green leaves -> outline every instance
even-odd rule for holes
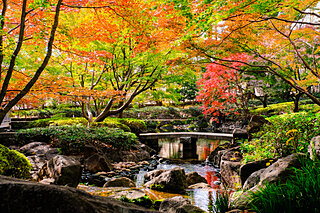
[[[75,126],[62,126],[41,128],[37,128],[22,130],[19,131],[19,133],[23,133],[25,138],[33,138],[36,136],[45,136],[50,137],[54,146],[60,148],[63,154],[77,154],[82,153],[84,148],[86,144],[90,144],[101,145],[107,147],[112,147],[120,149],[128,149],[137,142],[137,138],[135,134],[129,132],[125,132],[120,129],[104,127],[88,128],[84,126],[79,125]]]

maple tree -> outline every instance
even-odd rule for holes
[[[216,63],[235,69],[239,72],[256,73],[268,73],[275,76],[287,84],[294,90],[297,95],[297,101],[302,94],[308,97],[315,103],[320,105],[320,100],[310,92],[310,88],[318,84],[319,78],[318,66],[319,51],[318,38],[319,16],[316,8],[318,1],[308,0],[301,1],[293,0],[267,1],[251,1],[247,0],[233,1],[211,1],[197,2],[185,0],[179,3],[175,0],[176,8],[180,8],[183,14],[189,18],[189,35],[185,37],[185,46],[195,54],[207,59],[207,63],[213,60]],[[252,57],[248,62],[240,58],[235,58],[231,60],[224,59],[235,53],[246,53]],[[238,67],[230,67],[230,62],[238,62],[244,66]]]
[[[0,39],[0,83],[1,87],[0,96],[0,123],[12,107],[14,106],[29,92],[31,88],[39,78],[41,74],[44,70],[48,63],[52,53],[52,47],[56,30],[57,28],[62,0],[41,2],[43,1],[30,1],[24,0],[15,1],[3,0],[1,4]],[[46,44],[46,53],[34,63],[39,64],[31,70],[27,70],[23,67],[19,67],[17,63],[18,58],[29,57],[24,46],[31,45],[29,44],[43,46]],[[20,72],[32,76],[21,89],[20,89],[14,94],[12,90],[16,90],[15,88],[11,88],[11,82],[14,76],[18,75],[14,72]]]
[[[202,79],[197,82],[200,88],[199,96],[197,96],[197,100],[203,103],[202,107],[204,115],[218,116],[222,113],[227,114],[236,110],[236,105],[247,103],[243,100],[239,103],[238,97],[242,96],[243,89],[240,83],[240,76],[234,68],[239,68],[243,65],[238,62],[233,62],[228,65],[233,68],[226,67],[219,64],[213,63],[207,65],[206,71],[203,75]],[[248,56],[244,54],[240,55],[237,54],[223,60],[232,60],[235,58],[244,58],[241,60],[248,60]],[[242,108],[247,108],[246,106],[242,106]]]
[[[76,16],[72,14],[63,17],[59,30],[57,46],[61,53],[57,59],[64,66],[68,73],[73,79],[73,86],[81,90],[82,94],[75,92],[67,94],[77,97],[81,103],[84,116],[91,122],[95,114],[96,117],[93,121],[103,121],[107,116],[121,114],[129,106],[135,97],[153,87],[158,80],[165,69],[165,63],[168,57],[174,41],[180,34],[174,30],[178,28],[171,22],[178,21],[176,17],[172,17],[168,11],[162,9],[166,6],[154,1],[150,2],[144,2],[134,1],[124,7],[110,8],[89,8],[85,11],[79,11]],[[142,13],[135,12],[142,9]]]

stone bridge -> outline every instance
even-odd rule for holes
[[[234,137],[234,134],[217,133],[201,132],[165,132],[161,133],[143,133],[139,134],[139,138],[142,143],[146,144],[152,148],[158,151],[159,151],[159,146],[158,139],[163,138],[180,138],[180,143],[183,144],[183,158],[185,159],[190,158],[197,159],[198,157],[196,152],[197,150],[197,145],[196,145],[198,138],[217,140],[220,140],[233,141]]]

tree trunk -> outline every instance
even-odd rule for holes
[[[262,101],[261,99],[263,106],[263,108],[266,108],[267,106],[267,101],[268,95],[264,95]]]
[[[294,101],[294,108],[293,112],[299,112],[299,101],[303,94],[304,93],[300,93],[300,91],[298,94],[293,97]]]

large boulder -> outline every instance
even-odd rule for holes
[[[102,186],[104,187],[134,187],[136,186],[134,182],[130,179],[126,177],[122,177],[114,179],[113,179],[107,182]]]
[[[48,185],[2,176],[0,176],[0,195],[1,199],[0,206],[1,212],[12,213],[40,213],[44,212],[51,213],[68,213],[72,212],[83,213],[113,213],[117,212],[138,213],[156,212],[128,203],[124,203],[112,198],[91,195],[81,190],[72,188],[53,185]]]
[[[245,192],[240,196],[234,200],[234,208],[240,209],[244,209],[248,207],[249,201],[247,197],[250,193],[255,191],[264,186],[265,183],[273,183],[280,182],[285,183],[287,179],[293,172],[293,168],[301,168],[301,163],[300,159],[306,156],[300,153],[295,153],[286,157],[279,159],[274,163],[270,166],[264,169],[259,170],[251,174],[247,180],[244,185],[244,189],[250,189]]]
[[[317,136],[313,138],[312,139],[308,147],[308,151],[312,160],[320,159],[320,136]]]
[[[275,160],[273,159],[263,159],[265,160],[256,161],[247,163],[247,164],[241,166],[240,169],[240,173],[241,183],[243,186],[245,182],[251,174],[259,170],[267,167],[271,165]]]
[[[221,180],[224,186],[228,188],[236,188],[240,186],[241,186],[240,171],[240,166],[241,166],[240,162],[242,158],[242,156],[240,152],[240,147],[233,147],[235,148],[228,149],[223,155],[221,159],[220,168]]]
[[[176,167],[176,168],[166,171],[157,176],[150,181],[145,184],[146,187],[157,190],[161,191],[170,192],[176,192],[174,193],[184,192],[187,187],[186,176],[184,171],[185,170],[179,167]]]
[[[112,166],[108,159],[104,156],[100,155],[97,153],[96,153],[92,155],[85,160],[84,165],[85,170],[89,171],[94,173],[102,171],[107,172],[111,171],[112,170]]]
[[[72,187],[76,187],[79,183],[82,171],[81,165],[80,162],[71,157],[62,155],[57,155],[47,162],[47,163],[42,170],[43,177],[45,178],[54,179],[54,184],[61,185],[67,185]]]
[[[280,181],[285,182],[288,177],[293,173],[293,167],[295,168],[299,168],[301,167],[301,163],[300,158],[305,157],[305,155],[301,153],[295,153],[283,158],[282,158],[278,160],[273,164],[265,169],[263,173],[261,175],[260,181],[261,183],[270,182],[268,183],[276,182]]]
[[[159,211],[169,213],[201,213],[206,212],[201,209],[195,206],[191,205],[190,201],[185,198],[181,196],[177,196],[175,197],[166,199],[163,201],[162,202],[160,206]]]
[[[189,172],[191,173],[187,173],[186,176],[187,185],[189,186],[197,183],[207,183],[207,181],[204,177],[200,175],[196,172]]]

